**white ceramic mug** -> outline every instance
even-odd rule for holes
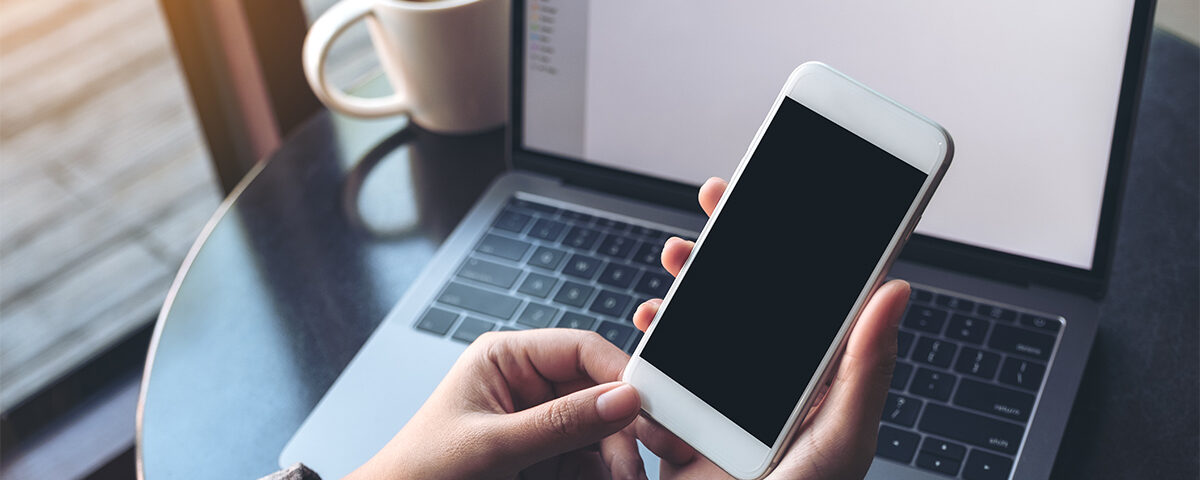
[[[318,98],[329,108],[349,115],[372,118],[406,113],[419,125],[429,130],[442,133],[468,133],[486,130],[501,125],[507,120],[510,0],[344,0],[327,9],[310,28],[303,47],[303,67],[308,81]],[[388,97],[370,98],[354,96],[329,83],[323,66],[331,44],[348,26],[366,19],[376,52],[395,93]]]

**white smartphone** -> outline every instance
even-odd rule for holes
[[[832,380],[833,368],[865,302],[878,286],[921,215],[950,162],[954,146],[948,133],[935,123],[822,63],[808,62],[793,71],[734,174],[728,187],[622,376],[640,391],[643,411],[734,477],[745,479],[763,478],[777,465],[803,421]]]

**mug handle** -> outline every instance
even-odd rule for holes
[[[369,98],[349,95],[336,86],[329,83],[324,66],[326,58],[333,41],[351,25],[372,15],[373,0],[344,0],[335,4],[320,16],[307,33],[302,50],[302,56],[304,72],[310,86],[318,98],[327,106],[343,113],[363,117],[380,117],[410,112],[411,108],[407,96],[393,83],[394,94],[385,97]]]

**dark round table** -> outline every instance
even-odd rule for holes
[[[363,121],[322,113],[297,130],[224,201],[182,267],[154,333],[138,414],[138,471],[141,478],[256,478],[274,471],[282,447],[492,178],[504,170],[502,130],[465,137],[434,136],[399,119]],[[1109,290],[1102,308],[1100,329],[1055,467],[1055,478],[1197,478],[1200,394],[1198,390],[1198,203],[1198,55],[1196,47],[1159,32],[1153,41]]]

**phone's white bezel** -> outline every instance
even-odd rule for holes
[[[791,98],[927,174],[927,178],[872,273],[785,425],[772,446],[764,444],[641,357],[641,352],[653,334],[661,313],[668,308],[679,281],[670,287],[656,317],[635,351],[622,378],[639,389],[644,413],[663,425],[733,476],[744,480],[764,477],[778,463],[805,416],[832,380],[831,362],[840,356],[846,339],[866,301],[878,286],[916,222],[948,166],[953,153],[953,143],[948,133],[937,124],[820,62],[807,62],[796,68],[781,91],[731,179],[728,187],[698,239],[694,251],[700,251],[708,234],[784,98]],[[686,277],[694,254],[684,264],[678,278]]]

